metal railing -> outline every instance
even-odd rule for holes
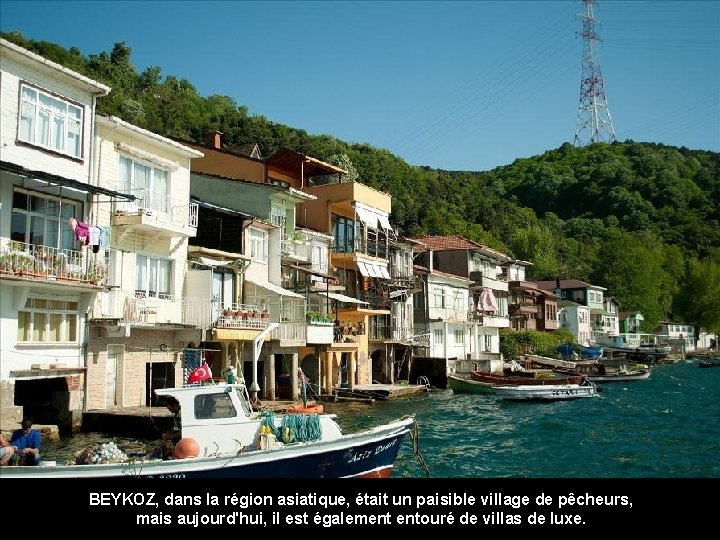
[[[198,204],[184,199],[175,198],[169,195],[161,195],[147,189],[133,189],[128,192],[135,196],[137,200],[126,202],[115,202],[115,213],[141,214],[148,218],[182,227],[189,227],[196,228],[198,223]]]
[[[107,276],[107,263],[106,254],[97,254],[67,249],[44,246],[12,240],[5,238],[0,238],[0,272],[18,277],[48,281],[102,285]]]

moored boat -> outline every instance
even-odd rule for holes
[[[158,396],[173,396],[181,403],[181,426],[182,438],[176,447],[175,459],[163,460],[150,455],[134,456],[114,456],[111,461],[80,464],[73,460],[66,462],[42,462],[42,466],[8,466],[0,468],[0,478],[105,478],[126,476],[168,478],[285,478],[362,477],[377,478],[390,476],[402,442],[407,435],[414,436],[415,418],[409,416],[356,433],[343,434],[333,414],[306,414],[299,412],[283,415],[254,411],[245,384],[212,384],[155,390]]]
[[[494,387],[495,392],[499,398],[509,400],[567,400],[580,398],[591,397],[597,394],[597,387],[591,383],[583,384],[557,384],[535,385],[501,386]]]
[[[487,383],[497,386],[516,385],[535,385],[558,384],[580,384],[583,380],[583,375],[579,374],[557,374],[551,372],[549,376],[536,376],[531,372],[525,372],[525,375],[518,375],[516,371],[514,375],[503,375],[479,371],[471,371],[471,378],[476,381]]]
[[[493,383],[477,381],[472,379],[469,374],[456,374],[447,374],[448,387],[456,394],[466,394],[470,393],[475,394],[490,394],[494,392],[493,387]]]

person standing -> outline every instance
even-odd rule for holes
[[[162,455],[163,459],[170,459],[174,452],[174,446],[182,437],[181,405],[175,397],[171,396],[166,400],[166,405],[169,411],[173,413],[173,428],[162,434],[163,444]]]
[[[32,418],[24,418],[21,423],[21,428],[14,431],[11,437],[10,443],[14,448],[15,460],[22,458],[25,465],[38,465],[40,461],[40,451],[42,440],[40,432],[32,428],[33,422]]]

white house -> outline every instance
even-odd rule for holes
[[[85,314],[103,288],[106,272],[103,257],[93,251],[89,233],[97,218],[96,207],[132,197],[117,191],[118,186],[106,189],[98,185],[94,176],[98,158],[92,143],[95,133],[94,113],[97,99],[110,93],[108,87],[5,40],[0,40],[0,99],[2,115],[0,125],[0,304],[0,420],[4,426],[16,422],[22,414],[32,416],[37,423],[58,424],[61,430],[71,430],[79,426],[85,397],[86,347],[88,336]]]
[[[196,234],[198,211],[197,204],[190,201],[190,160],[204,155],[198,151],[114,117],[97,116],[95,142],[99,186],[134,195],[134,200],[97,203],[93,213],[106,241],[99,246],[99,253],[107,265],[107,284],[110,290],[101,294],[93,305],[89,322],[91,329],[89,344],[87,409],[96,409],[117,406],[137,406],[156,404],[153,389],[182,384],[184,362],[182,358],[188,345],[198,346],[201,338],[197,322],[197,306],[182,296],[186,267],[188,238]]]

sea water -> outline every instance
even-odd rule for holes
[[[440,390],[371,404],[359,403],[325,403],[325,411],[338,414],[337,421],[346,433],[414,414],[417,421],[417,445],[408,437],[401,446],[392,477],[434,477],[499,478],[641,478],[720,477],[720,369],[699,369],[696,361],[682,360],[676,363],[656,365],[649,379],[639,381],[606,383],[596,397],[554,402],[506,402],[490,394],[455,394],[450,390]],[[145,451],[160,441],[141,441],[85,432],[44,447],[43,459],[67,460],[75,452],[95,443],[113,441],[127,453]]]

